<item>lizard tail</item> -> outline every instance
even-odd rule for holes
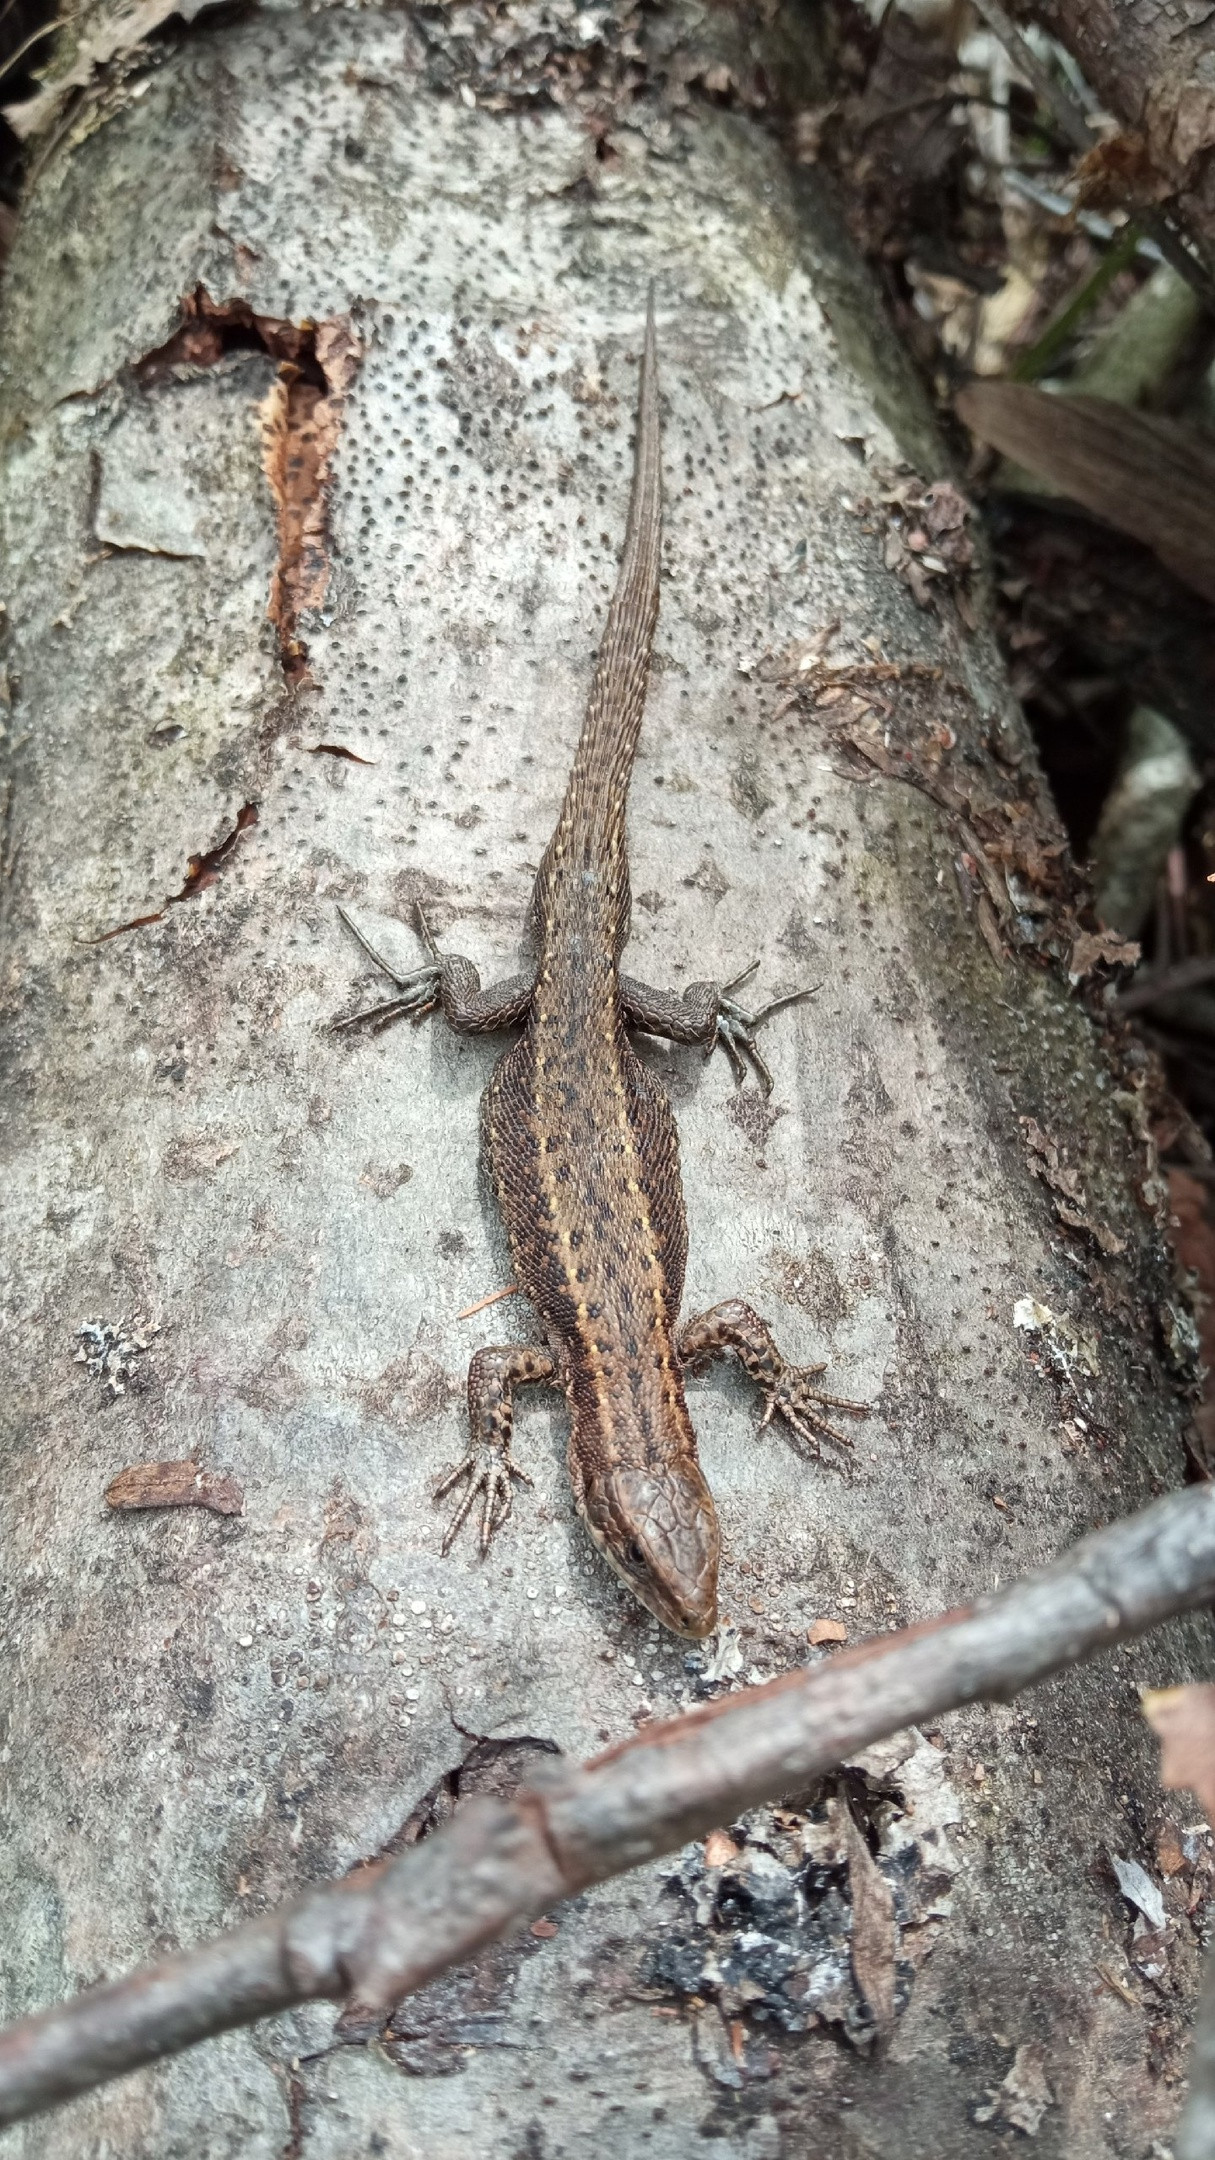
[[[563,869],[597,868],[603,880],[603,902],[629,908],[624,809],[643,715],[658,607],[662,521],[661,469],[654,287],[650,285],[639,385],[634,472],[624,547],[618,576],[596,662],[587,709],[560,816],[541,871],[541,880],[549,887]]]

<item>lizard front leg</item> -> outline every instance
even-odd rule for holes
[[[628,1025],[679,1043],[721,1047],[727,1054],[738,1085],[746,1079],[746,1058],[755,1069],[765,1095],[772,1094],[773,1077],[754,1040],[756,1030],[779,1011],[814,994],[814,988],[801,989],[776,999],[756,1012],[748,1014],[732,995],[757,969],[758,960],[724,985],[711,981],[694,982],[682,992],[662,991],[624,974],[619,978],[621,999]]]
[[[476,966],[462,955],[439,955],[420,905],[415,906],[415,923],[431,957],[428,963],[404,976],[398,973],[371,944],[343,907],[337,907],[341,919],[371,960],[395,986],[396,995],[376,1005],[345,1016],[331,1024],[335,1032],[370,1023],[379,1028],[407,1015],[418,1018],[440,1005],[451,1028],[462,1033],[497,1031],[516,1025],[525,1017],[534,993],[534,975],[517,975],[482,989]]]
[[[812,1382],[826,1369],[822,1364],[800,1367],[787,1362],[766,1324],[747,1303],[730,1299],[683,1323],[676,1333],[676,1347],[683,1363],[703,1368],[712,1358],[732,1349],[750,1377],[762,1388],[766,1401],[763,1426],[778,1412],[795,1435],[820,1456],[819,1438],[826,1438],[846,1449],[852,1441],[828,1422],[823,1412],[830,1409],[859,1417],[869,1415],[869,1406],[823,1394]]]
[[[441,1551],[447,1554],[480,1493],[483,1497],[480,1542],[482,1554],[512,1510],[512,1477],[530,1485],[531,1480],[512,1458],[510,1445],[513,1426],[513,1389],[521,1384],[554,1382],[558,1375],[557,1360],[547,1347],[536,1345],[510,1345],[482,1348],[471,1360],[467,1381],[470,1435],[468,1451],[460,1464],[440,1481],[433,1494],[437,1503],[464,1479],[468,1483],[444,1536]]]

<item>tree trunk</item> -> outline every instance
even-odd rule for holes
[[[9,2015],[205,1934],[428,1828],[464,1791],[508,1783],[554,1747],[581,1757],[646,1715],[989,1590],[1181,1477],[1187,1335],[1164,1262],[1143,1064],[1096,1020],[1092,942],[1075,956],[1072,877],[999,661],[952,494],[918,490],[946,470],[925,404],[815,179],[787,164],[771,108],[815,97],[803,25],[680,15],[513,18],[493,8],[202,17],[149,67],[56,114],[11,268],[2,355],[12,771],[7,873],[7,1178],[22,1275],[9,1300],[3,1960]],[[1208,1639],[1195,1625],[880,1752],[823,1792],[585,1899],[406,2008],[381,2047],[326,2052],[333,2013],[316,2006],[125,2080],[8,2139],[13,2156],[685,2155],[969,2155],[1016,2127],[1046,2156],[1146,2155],[1171,2124],[1196,1950],[1181,1862],[1147,1949],[1108,1856],[1158,1874],[1160,1799],[1135,1689],[1184,1677]],[[659,644],[631,806],[634,972],[674,984],[763,961],[757,995],[821,985],[765,1032],[776,1093],[736,1092],[723,1059],[647,1044],[678,1113],[691,1229],[686,1311],[745,1295],[833,1393],[871,1403],[847,1468],[801,1456],[733,1375],[694,1381],[691,1403],[724,1529],[723,1634],[702,1653],[658,1631],[596,1559],[570,1502],[560,1398],[523,1399],[515,1451],[534,1479],[482,1563],[469,1530],[444,1559],[430,1488],[463,1449],[463,1371],[476,1346],[529,1334],[521,1302],[461,1315],[508,1281],[506,1246],[478,1166],[477,1101],[501,1044],[423,1027],[333,1035],[326,1023],[387,990],[340,924],[338,902],[402,970],[419,961],[412,908],[493,979],[516,966],[532,876],[558,806],[622,540],[637,362],[648,279],[656,279],[667,516]],[[106,1505],[156,1496],[140,1466],[185,1461],[171,1508]]]

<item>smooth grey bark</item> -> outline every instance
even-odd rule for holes
[[[200,1935],[377,1852],[480,1737],[526,1736],[579,1756],[687,1691],[683,1648],[652,1630],[594,1560],[570,1507],[557,1400],[521,1407],[517,1452],[536,1479],[484,1566],[465,1543],[441,1560],[429,1484],[462,1446],[462,1371],[476,1345],[528,1331],[520,1306],[455,1317],[508,1279],[506,1250],[478,1171],[476,1103],[498,1046],[405,1029],[357,1043],[324,1028],[373,984],[335,915],[338,900],[405,966],[420,892],[442,937],[498,976],[516,963],[531,875],[558,804],[622,533],[645,282],[658,279],[668,524],[657,663],[633,796],[634,970],[657,982],[732,972],[763,948],[765,988],[821,980],[818,999],[773,1025],[774,1105],[736,1097],[723,1062],[651,1047],[679,1114],[691,1233],[687,1309],[745,1293],[838,1393],[874,1401],[849,1477],[799,1457],[731,1378],[694,1383],[693,1407],[727,1542],[722,1592],[744,1673],[781,1670],[824,1614],[862,1635],[990,1589],[1180,1476],[1184,1400],[1159,1351],[1163,1249],[1131,1183],[1144,1169],[1127,1075],[1057,970],[993,960],[958,895],[958,830],[921,792],[850,768],[765,664],[838,620],[838,652],[941,666],[972,767],[1034,772],[986,623],[918,610],[855,503],[904,459],[930,480],[944,469],[925,409],[825,204],[756,118],[670,90],[703,28],[674,13],[657,18],[653,96],[625,109],[601,162],[575,110],[486,110],[438,90],[419,23],[371,8],[199,23],[121,109],[47,162],[27,211],[6,295],[3,446],[13,786],[6,895],[8,1308],[2,1951],[11,2014]],[[673,1905],[656,1870],[603,1889],[489,1973],[490,2016],[461,2025],[444,2076],[410,2075],[383,2050],[324,2053],[333,2014],[319,2007],[217,2043],[8,2135],[13,2155],[656,2155],[970,2155],[1009,2122],[1001,2082],[1033,2058],[1040,2153],[1144,2156],[1175,2118],[1178,2032],[1196,1958],[1187,1922],[1173,1925],[1165,1990],[1122,1967],[1131,1917],[1102,1862],[1108,1848],[1150,1867],[1159,1796],[1134,1689],[1185,1677],[1208,1638],[1181,1628],[1051,1683],[1031,1705],[967,1713],[888,1760],[879,1860],[914,1876],[917,1820],[952,1856],[903,1939],[906,1997],[890,2046],[865,2055],[827,2026],[736,2055],[714,2005],[645,1992],[646,1954]],[[315,687],[287,697],[267,605],[278,544],[258,429],[275,364],[252,350],[142,383],[133,366],[167,339],[196,286],[279,319],[353,321],[365,346],[335,453],[329,596],[304,626]],[[191,1454],[244,1484],[244,1516],[108,1514],[103,1488],[124,1465]],[[1084,1152],[1088,1200],[1127,1250],[1110,1258],[1062,1229],[1026,1162],[1018,1114]],[[1098,1438],[1012,1311],[1028,1296],[1091,1336]],[[81,1322],[133,1317],[149,1345],[117,1400],[75,1355]],[[156,908],[251,800],[260,815],[209,886],[143,929],[88,942]],[[1112,1957],[1139,2008],[1097,1979]]]

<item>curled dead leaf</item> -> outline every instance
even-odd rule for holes
[[[1208,1820],[1215,1823],[1215,1682],[1180,1685],[1169,1689],[1141,1691],[1143,1713],[1161,1741],[1161,1783],[1168,1789],[1188,1789],[1195,1794]]]
[[[1140,959],[1141,947],[1137,942],[1125,939],[1111,930],[1103,929],[1095,933],[1083,931],[1075,938],[1068,966],[1069,981],[1075,985],[1092,973],[1097,966],[1102,964],[1114,967],[1134,967]]]

